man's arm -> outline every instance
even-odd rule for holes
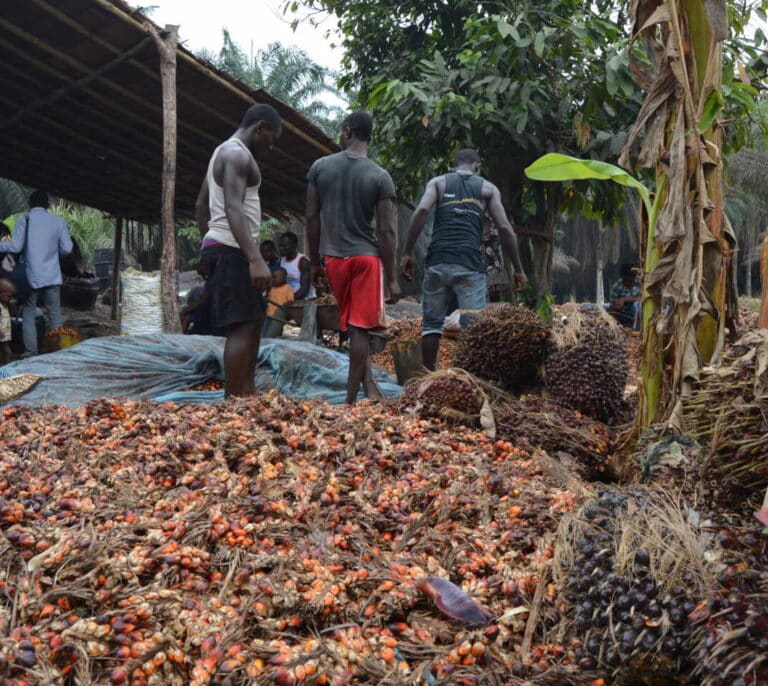
[[[271,273],[249,231],[247,220],[243,207],[243,199],[245,195],[250,167],[250,156],[243,150],[239,150],[225,153],[222,180],[225,210],[229,227],[239,247],[248,261],[252,285],[259,290],[263,291],[269,289],[271,282]]]
[[[415,245],[425,226],[429,213],[437,203],[439,196],[436,177],[428,182],[424,193],[418,206],[411,217],[408,236],[401,260],[401,271],[404,277],[409,281],[413,279],[414,273],[412,255]]]
[[[505,256],[512,263],[514,270],[514,278],[518,289],[523,289],[527,284],[528,280],[523,268],[520,257],[517,239],[511,225],[508,220],[502,204],[499,190],[494,184],[488,184],[492,190],[488,202],[488,210],[498,229],[502,245],[502,249]]]
[[[386,303],[393,304],[400,299],[400,287],[397,279],[396,270],[397,235],[395,204],[394,197],[380,199],[377,203],[376,210],[376,225],[380,254],[385,274],[389,296]]]
[[[208,231],[208,223],[210,220],[209,195],[208,179],[206,174],[200,189],[196,204],[196,219],[201,239],[203,238]]]
[[[309,293],[312,282],[311,267],[310,259],[304,258],[301,259],[299,264],[300,276],[300,288],[295,292],[294,297],[295,300],[300,300],[305,298]]]
[[[28,216],[18,218],[15,224],[13,233],[10,241],[0,241],[0,253],[22,253],[27,228]]]
[[[305,222],[309,249],[309,253],[311,280],[316,283],[322,274],[322,267],[320,259],[319,248],[321,228],[321,221],[320,216],[321,204],[319,194],[316,186],[313,182],[309,181],[307,187],[307,191],[305,211]]]

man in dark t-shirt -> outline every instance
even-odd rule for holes
[[[430,180],[419,205],[412,216],[408,238],[401,261],[403,276],[409,280],[413,280],[414,270],[412,252],[431,210],[436,206],[432,237],[427,253],[423,289],[423,317],[422,350],[423,364],[429,370],[435,370],[446,309],[454,296],[461,310],[482,310],[486,303],[486,269],[482,244],[484,215],[487,209],[497,226],[502,242],[503,252],[513,265],[515,283],[520,290],[526,286],[527,279],[520,260],[516,237],[506,216],[497,186],[479,176],[480,160],[477,150],[465,149],[457,152],[454,172]]]
[[[340,139],[341,152],[317,160],[309,169],[306,212],[306,223],[313,280],[317,282],[324,270],[329,285],[339,305],[341,331],[349,331],[350,359],[346,404],[354,404],[362,383],[365,397],[381,397],[372,377],[369,351],[370,332],[383,327],[385,290],[388,294],[387,302],[396,303],[400,295],[395,263],[396,246],[395,189],[390,175],[366,156],[373,125],[370,114],[360,112],[349,115],[342,124]]]

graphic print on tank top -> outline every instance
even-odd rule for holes
[[[223,187],[216,182],[214,176],[214,168],[217,157],[222,148],[230,142],[234,142],[240,146],[253,158],[252,154],[245,144],[237,138],[231,138],[217,147],[213,154],[209,163],[207,174],[209,193],[209,207],[210,219],[208,225],[208,231],[203,239],[203,246],[222,245],[239,248],[237,241],[232,233],[226,216],[224,192]],[[258,244],[261,221],[261,208],[259,192],[260,184],[247,187],[243,200],[243,209],[249,231],[254,241]]]
[[[482,244],[482,236],[485,205],[482,196],[483,178],[474,174],[460,173],[450,173],[445,176],[445,189],[436,209],[431,242],[428,249],[426,263],[427,267],[439,264],[459,264],[472,271],[485,272]]]

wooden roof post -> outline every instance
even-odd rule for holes
[[[160,70],[163,99],[163,159],[161,216],[162,238],[161,269],[161,295],[165,333],[180,333],[180,323],[177,304],[178,290],[178,279],[175,218],[174,214],[177,152],[177,108],[176,85],[176,65],[178,34],[178,26],[167,25],[161,36],[150,22],[148,27],[155,40],[160,57]]]
[[[113,252],[113,262],[111,292],[111,320],[118,320],[119,312],[119,305],[121,296],[120,287],[120,270],[122,246],[123,226],[124,221],[122,217],[115,218],[115,228]]]

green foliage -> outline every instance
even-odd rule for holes
[[[23,186],[7,179],[0,178],[0,218],[7,217],[26,210],[28,200],[29,190]]]
[[[51,212],[65,219],[69,226],[71,234],[78,242],[86,266],[92,266],[95,250],[112,247],[114,239],[114,221],[105,217],[104,213],[95,209],[67,202],[62,200],[57,203],[50,208]]]
[[[651,201],[649,192],[645,186],[625,170],[616,166],[601,161],[580,159],[557,153],[548,153],[537,160],[525,169],[525,173],[528,178],[539,181],[566,181],[591,179],[598,180],[608,180],[620,185],[630,187],[636,190],[641,198],[649,215],[651,211]]]
[[[506,206],[518,223],[542,226],[557,208],[546,198],[547,192],[526,178],[522,170],[545,152],[562,150],[596,159],[615,159],[627,139],[627,130],[640,110],[641,98],[628,67],[627,25],[612,1],[543,0],[522,2],[428,2],[370,3],[359,0],[310,0],[309,8],[327,10],[339,18],[345,52],[342,87],[359,86],[359,105],[373,111],[377,127],[376,143],[384,165],[390,170],[404,195],[416,196],[428,178],[449,169],[456,149],[469,146],[479,149],[484,162],[484,174],[500,187]],[[584,210],[595,204],[607,216],[622,204],[617,189],[595,186],[577,198],[562,196],[569,209]]]
[[[252,60],[232,39],[226,27],[223,31],[223,46],[219,52],[201,51],[200,56],[253,88],[264,88],[273,96],[292,106],[320,126],[328,135],[336,136],[343,114],[342,108],[327,103],[327,95],[342,98],[333,84],[334,74],[326,68],[313,61],[305,51],[296,47],[285,46],[278,42],[271,43],[265,49],[259,50]]]

